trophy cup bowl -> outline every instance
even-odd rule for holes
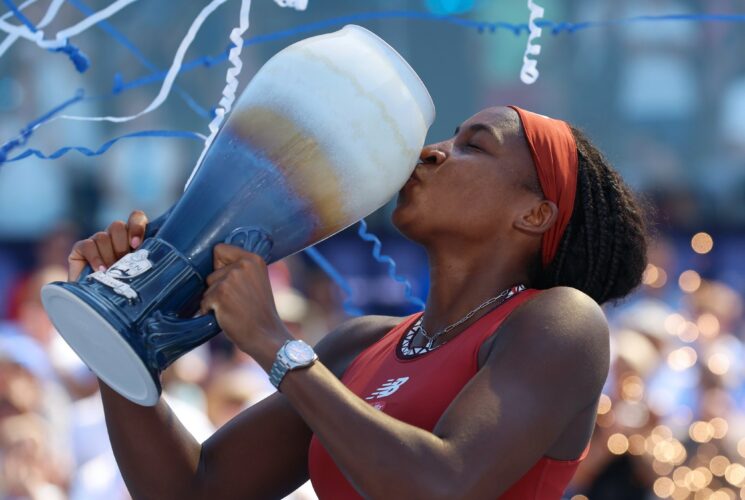
[[[252,79],[187,184],[185,192],[171,210],[149,225],[143,245],[102,272],[85,273],[75,283],[54,282],[42,289],[42,302],[54,326],[90,369],[109,386],[133,402],[148,406],[156,404],[161,391],[159,374],[176,359],[221,331],[213,314],[195,317],[208,273],[212,272],[212,247],[224,241],[260,255],[269,263],[282,259],[335,234],[381,207],[396,194],[412,173],[434,116],[434,106],[425,85],[402,57],[379,37],[359,26],[349,25],[336,32],[309,38],[285,48],[269,60]]]

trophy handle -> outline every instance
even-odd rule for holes
[[[207,341],[219,333],[221,329],[214,314],[210,312],[204,315],[189,319],[182,319],[174,314],[165,314],[157,311],[145,322],[144,327],[148,345],[148,362],[152,368],[162,371],[182,355]],[[261,256],[265,261],[269,260],[273,242],[271,236],[261,228],[251,226],[235,228],[226,239],[225,243],[237,246]]]
[[[143,240],[154,236],[158,232],[169,216],[175,206],[174,205],[161,215],[147,224]],[[81,272],[77,281],[80,282],[84,282],[88,275],[93,272],[91,266],[87,264]]]

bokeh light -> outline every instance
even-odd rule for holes
[[[685,270],[679,277],[678,283],[681,290],[687,293],[692,293],[698,290],[701,285],[701,279],[700,274],[693,270]]]
[[[704,313],[699,316],[697,321],[697,325],[700,332],[703,336],[708,338],[712,338],[718,335],[720,327],[719,321],[716,316],[710,313]]]
[[[629,445],[629,441],[625,435],[618,433],[616,433],[611,435],[608,439],[607,445],[610,452],[616,455],[621,455],[625,453],[628,449]]]
[[[695,364],[698,357],[697,352],[692,347],[687,346],[676,349],[669,353],[667,360],[669,367],[676,371],[682,371],[692,367]]]
[[[692,237],[691,242],[691,246],[694,251],[699,254],[705,254],[711,251],[713,247],[714,243],[713,239],[708,233],[704,232],[699,232]]]

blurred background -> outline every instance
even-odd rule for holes
[[[458,124],[483,107],[511,103],[568,120],[586,131],[654,212],[655,236],[643,285],[628,300],[606,309],[612,325],[613,365],[601,403],[590,455],[580,468],[566,497],[574,499],[745,499],[745,362],[743,310],[745,267],[745,23],[646,20],[557,33],[544,29],[537,84],[526,86],[518,79],[528,34],[485,25],[468,27],[436,19],[413,18],[402,11],[447,15],[480,22],[527,23],[529,12],[523,0],[311,0],[305,13],[280,8],[269,0],[254,0],[240,87],[278,50],[302,38],[339,28],[353,19],[383,37],[409,61],[428,86],[438,110],[428,141],[449,137]],[[128,499],[109,447],[96,381],[54,330],[40,305],[39,288],[46,282],[66,279],[66,259],[72,244],[140,208],[154,218],[176,201],[203,145],[198,139],[156,138],[122,139],[101,155],[87,156],[73,150],[51,161],[30,157],[0,165],[0,498],[64,499]],[[0,145],[19,136],[20,129],[83,89],[88,97],[65,111],[85,115],[130,115],[146,107],[159,91],[162,76],[193,19],[206,3],[151,0],[131,5],[72,40],[92,61],[88,72],[78,73],[68,58],[20,39],[0,59]],[[344,305],[369,313],[403,315],[417,310],[385,266],[371,257],[371,247],[351,228],[317,247],[350,285],[347,294],[303,254],[272,265],[271,276],[280,315],[296,335],[314,343],[347,316]],[[220,337],[177,361],[163,376],[166,397],[190,430],[199,440],[272,390],[260,368]],[[33,147],[48,155],[66,146],[83,146],[94,152],[114,137],[144,130],[178,130],[205,133],[225,82],[226,61],[193,65],[179,76],[176,89],[160,109],[125,124],[59,121],[40,126],[9,158]],[[733,0],[538,0],[550,21],[607,21],[672,14],[745,14],[745,2]],[[388,205],[367,220],[419,298],[427,296],[425,254],[392,229]],[[225,52],[230,31],[237,23],[240,1],[225,2],[206,22],[186,56],[188,61]],[[102,0],[68,0],[46,30],[47,37],[109,4]],[[31,21],[39,21],[50,2],[42,0],[23,10]],[[307,484],[293,498],[315,498]]]

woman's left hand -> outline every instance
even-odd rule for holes
[[[261,257],[232,245],[218,243],[213,252],[214,272],[209,275],[206,280],[208,287],[202,298],[200,310],[202,314],[212,310],[216,316],[218,323],[227,336],[243,351],[260,361],[272,361],[281,344],[293,338],[284,325],[277,312],[265,262]],[[266,360],[259,359],[262,355]]]

